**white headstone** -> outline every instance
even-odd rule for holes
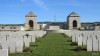
[[[87,45],[87,37],[83,37],[83,41],[81,42],[83,42],[83,46]]]
[[[5,41],[1,41],[1,43],[0,41],[2,49],[8,49],[8,42],[4,40]]]
[[[100,50],[100,38],[99,40],[99,52]]]
[[[93,40],[93,51],[98,51],[99,49],[98,48],[98,44],[99,44],[98,40],[94,39]]]
[[[78,37],[78,46],[82,46],[82,37]]]
[[[16,42],[16,52],[23,52],[23,41],[22,40],[18,40],[18,42]]]
[[[11,40],[9,43],[9,45],[10,51],[9,49],[10,53],[15,53],[16,49],[16,42]]]
[[[28,41],[31,42],[33,41],[31,41],[32,37],[32,36],[28,36]]]
[[[72,42],[75,42],[75,35],[72,35]]]
[[[35,36],[32,36],[32,42],[35,42]]]
[[[0,56],[8,56],[8,49],[1,49],[0,52]]]
[[[25,47],[29,47],[29,40],[26,35],[25,37],[24,35],[24,41]]]
[[[78,42],[78,37],[80,36],[76,35],[75,38],[75,42]]]
[[[92,51],[92,39],[88,39],[87,42],[87,51]]]

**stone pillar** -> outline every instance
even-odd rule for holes
[[[33,23],[33,30],[37,30],[38,29],[37,26],[37,17],[33,12],[29,12],[25,17],[26,19],[25,26],[25,30],[29,30],[30,28],[29,22],[32,21]]]
[[[79,29],[81,27],[80,16],[77,16],[79,15],[74,12],[72,12],[67,18],[67,28],[70,30],[75,29]],[[77,25],[75,26],[77,27],[73,27],[73,24]],[[75,20],[76,23],[74,23]]]

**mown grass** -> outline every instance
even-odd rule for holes
[[[93,52],[81,51],[77,51],[73,50],[77,47],[75,46],[71,46],[70,43],[71,45],[71,41],[68,41],[72,39],[67,36],[66,38],[64,34],[56,33],[49,33],[45,36],[44,37],[44,38],[37,39],[36,43],[33,43],[32,47],[31,45],[31,49],[33,49],[33,50],[32,54],[31,52],[27,53],[19,53],[9,54],[9,56],[99,56],[100,54],[100,52]],[[35,45],[37,46],[34,46]]]

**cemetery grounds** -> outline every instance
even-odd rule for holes
[[[71,46],[71,42],[72,44],[71,39],[72,38],[70,38],[64,34],[58,33],[48,33],[41,38],[37,38],[35,43],[30,43],[30,47],[27,48],[31,49],[31,51],[29,50],[30,51],[26,50],[26,52],[20,53],[9,53],[9,56],[100,56],[100,52],[88,52],[85,50],[79,51],[75,51],[75,48],[78,46]]]

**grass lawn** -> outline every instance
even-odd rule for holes
[[[32,54],[31,52],[25,53],[19,53],[9,54],[9,56],[99,56],[100,54],[100,52],[94,52],[80,51],[74,51],[73,48],[74,50],[76,46],[70,46],[70,43],[72,42],[68,41],[72,39],[68,37],[67,37],[62,34],[58,33],[49,33],[43,38],[37,39],[36,43],[33,45],[37,45],[35,46],[33,46],[29,47],[33,50]]]

